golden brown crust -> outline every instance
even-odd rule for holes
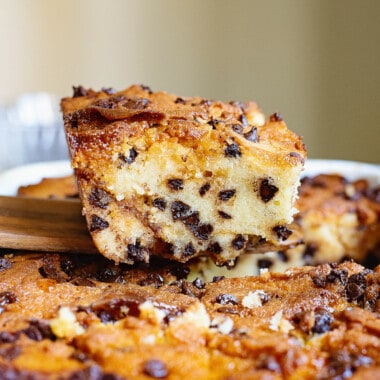
[[[212,256],[219,264],[231,264],[250,240],[261,237],[273,242],[284,239],[275,230],[291,222],[298,183],[306,153],[300,138],[288,130],[278,113],[267,121],[255,103],[224,103],[197,98],[182,98],[163,92],[154,92],[143,86],[132,86],[126,90],[110,94],[109,90],[97,92],[82,89],[76,92],[81,96],[62,99],[66,134],[87,222],[95,242],[101,253],[117,262],[149,261],[150,255],[161,255],[183,262],[205,253]]]
[[[265,274],[261,276],[220,280],[212,283],[190,282],[176,278],[175,273],[181,273],[178,264],[159,265],[154,268],[115,266],[101,257],[73,257],[53,255],[23,254],[1,258],[0,307],[0,368],[5,378],[88,379],[143,379],[163,377],[170,380],[179,378],[196,379],[327,379],[366,378],[380,369],[378,350],[380,343],[380,267],[373,272],[351,262],[290,270],[282,274]]]

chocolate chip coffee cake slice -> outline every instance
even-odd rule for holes
[[[149,260],[150,255],[162,256],[183,262],[200,255],[210,255],[219,264],[231,264],[249,243],[265,240],[272,243],[287,239],[291,233],[286,226],[292,219],[299,180],[306,154],[301,139],[288,129],[279,114],[274,114],[267,121],[255,103],[226,103],[198,98],[183,98],[163,92],[152,92],[148,87],[136,85],[118,93],[106,88],[99,92],[75,87],[74,97],[62,99],[66,135],[86,219],[95,243],[101,253],[116,262],[131,263]]]

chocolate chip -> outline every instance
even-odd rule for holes
[[[145,91],[149,93],[147,94],[153,94],[153,92],[151,88],[149,86],[141,84],[140,87]]]
[[[11,268],[12,267],[12,263],[7,259],[3,257],[0,257],[0,272]]]
[[[312,264],[313,259],[315,255],[318,250],[318,244],[316,243],[310,243],[306,244],[302,254],[302,258],[304,259],[306,264]]]
[[[176,104],[186,104],[186,102],[183,98],[179,97],[177,97],[175,101]]]
[[[63,271],[62,272],[61,266],[59,260],[56,256],[51,256],[47,255],[43,257],[43,265],[37,269],[42,277],[52,279],[58,283],[60,283],[67,282],[69,279],[68,275]]]
[[[220,313],[229,314],[237,315],[239,314],[239,310],[237,310],[234,308],[226,306],[223,306],[216,309],[216,312]]]
[[[224,190],[219,192],[218,194],[218,198],[223,201],[227,201],[232,198],[235,194],[236,193],[236,189],[230,189],[228,190]]]
[[[241,153],[239,145],[236,143],[234,142],[230,144],[227,144],[227,146],[224,151],[225,156],[228,157],[240,157],[241,155]]]
[[[288,256],[287,256],[286,252],[282,251],[277,251],[277,255],[280,260],[280,261],[284,262],[288,262],[289,260]]]
[[[53,341],[56,339],[54,335],[48,322],[43,321],[38,319],[31,319],[28,327],[22,330],[23,333],[30,339],[36,341],[41,341],[44,339],[48,339]]]
[[[290,152],[289,154],[289,158],[290,157],[294,158],[301,162],[304,162],[304,158],[301,156],[302,155],[296,152]]]
[[[31,376],[30,371],[24,371],[17,369],[13,367],[4,369],[2,364],[0,364],[0,378],[3,380],[37,380],[37,377]],[[0,348],[0,357],[3,363],[4,359],[10,362],[17,358],[21,354],[22,350],[19,345],[6,345]]]
[[[184,186],[183,181],[184,180],[176,178],[174,179],[169,179],[167,183],[170,189],[177,191],[182,190],[183,190]]]
[[[97,107],[107,109],[115,109],[117,108],[119,103],[126,100],[126,97],[123,95],[118,95],[112,97],[100,99],[96,101],[92,104],[93,107]]]
[[[196,251],[195,250],[192,243],[191,242],[189,243],[185,246],[183,253],[183,256],[190,256],[194,255]]]
[[[240,108],[241,111],[244,107],[245,106],[243,102],[239,101],[231,100],[232,101],[227,102],[231,105],[235,107]]]
[[[93,312],[103,323],[114,322],[121,319],[126,317],[126,315],[136,317],[138,317],[140,314],[139,306],[144,300],[132,295],[127,295],[120,298],[113,298],[109,300],[96,303],[93,304],[88,307],[82,307],[77,311]]]
[[[109,95],[112,95],[116,93],[116,90],[111,87],[105,88],[106,87],[102,87],[101,90],[103,92]]]
[[[135,261],[140,262],[145,261],[147,256],[149,256],[149,252],[147,248],[143,247],[138,240],[137,240],[135,244],[128,244],[127,247],[127,258],[131,258]]]
[[[162,198],[157,198],[152,201],[152,205],[162,211],[164,211],[167,205],[166,201]]]
[[[328,275],[327,273],[326,280],[327,282],[332,283],[334,283],[336,279],[337,280],[343,285],[346,285],[348,277],[348,271],[344,269],[332,269]]]
[[[336,352],[334,350],[330,355],[327,362],[328,366],[327,368],[327,372],[322,378],[327,379],[341,380],[351,378],[358,367],[367,367],[373,363],[373,359],[369,357],[362,355],[354,353],[350,353],[344,350],[340,350]]]
[[[217,242],[213,242],[208,246],[207,250],[212,253],[218,254],[222,252],[222,249],[219,243]]]
[[[236,250],[240,250],[244,248],[246,241],[243,235],[239,234],[238,234],[232,241],[231,243],[233,248]]]
[[[243,112],[240,117],[240,120],[244,127],[247,127],[249,125],[248,122],[246,115]]]
[[[199,212],[195,211],[191,211],[189,210],[187,214],[184,215],[180,218],[185,225],[191,230],[193,230],[197,228],[200,222],[199,216]]]
[[[201,224],[199,217],[199,212],[195,211],[191,211],[190,207],[184,203],[180,201],[174,201],[171,207],[172,215],[174,221],[181,220],[184,224],[194,235],[196,237],[201,240],[208,240],[210,235],[213,231],[213,227],[209,224]]]
[[[108,266],[104,267],[102,266],[99,271],[98,271],[93,275],[91,277],[98,281],[106,282],[110,283],[111,282],[118,282],[123,281],[123,276],[122,278],[123,272],[122,268],[120,265],[116,267],[114,266]]]
[[[283,119],[281,114],[277,112],[270,115],[269,119],[271,122],[275,122],[282,121]]]
[[[169,269],[170,273],[174,275],[178,280],[187,278],[190,272],[190,268],[186,266],[182,265],[178,263],[178,265],[176,265],[172,268]]]
[[[14,332],[2,331],[0,333],[0,344],[9,343],[13,343],[18,340],[20,336],[20,332],[18,331]]]
[[[326,279],[325,277],[321,277],[317,275],[315,276],[313,276],[312,279],[313,283],[318,287],[323,288],[325,288],[327,284]]]
[[[281,225],[273,227],[273,231],[277,234],[279,241],[284,241],[288,239],[292,234],[292,231],[290,230],[286,227],[282,225]]]
[[[221,218],[226,219],[232,219],[232,216],[224,212],[219,210],[218,213]]]
[[[90,232],[94,232],[103,230],[109,227],[109,223],[105,220],[98,216],[93,214],[92,216],[91,214]]]
[[[190,228],[191,231],[193,232],[194,236],[200,240],[208,240],[213,230],[213,226],[210,224],[200,224],[194,228]]]
[[[0,315],[5,309],[5,305],[10,304],[17,302],[17,298],[13,293],[8,291],[5,291],[0,293]]]
[[[239,301],[238,300],[234,295],[228,294],[219,294],[216,298],[216,303],[223,305],[231,304],[232,305],[238,305]]]
[[[110,201],[110,197],[108,193],[104,190],[100,188],[96,187],[94,188],[93,188],[88,198],[90,205],[104,209],[108,207]]]
[[[259,269],[269,269],[272,265],[273,267],[273,261],[270,259],[262,258],[264,259],[259,259],[257,263]]]
[[[242,125],[240,124],[232,124],[231,127],[233,131],[239,134],[242,134],[243,133],[243,129],[244,129]]]
[[[220,281],[224,279],[226,277],[224,276],[214,276],[212,282],[215,283]]]
[[[72,372],[69,377],[64,377],[65,379],[70,380],[121,380],[125,379],[125,378],[114,373],[104,372],[102,370],[99,366],[95,365],[91,365],[91,366]]]
[[[147,277],[143,279],[138,281],[138,285],[142,286],[146,286],[153,285],[157,289],[163,286],[164,284],[164,279],[160,274],[156,273],[149,273]]]
[[[212,126],[212,129],[215,130],[217,125],[221,122],[220,121],[216,119],[212,119],[208,121],[207,124]]]
[[[211,186],[209,182],[208,182],[203,185],[202,186],[199,190],[199,194],[202,196],[203,196],[209,191]]]
[[[188,296],[196,298],[200,298],[204,295],[205,291],[204,290],[197,287],[192,283],[184,280],[181,280],[181,293]]]
[[[206,99],[202,99],[199,104],[202,105],[204,105],[208,107],[210,106],[212,102],[210,100]]]
[[[349,302],[355,301],[359,301],[359,299],[361,299],[365,292],[366,288],[366,276],[362,273],[364,272],[359,272],[361,273],[354,274],[349,277],[346,285],[345,288],[346,297]]]
[[[261,181],[260,188],[260,196],[264,203],[265,202],[266,203],[270,201],[275,195],[278,191],[278,188],[270,183],[268,179],[264,179]]]
[[[149,100],[145,98],[130,98],[125,100],[121,105],[126,108],[136,110],[140,110],[145,109],[149,102]]]
[[[201,279],[198,277],[192,282],[195,287],[199,289],[204,289],[205,287],[205,282]]]
[[[258,137],[257,128],[255,127],[251,127],[253,128],[249,131],[245,133],[244,132],[244,137],[249,141],[256,143],[258,142]]]
[[[314,325],[312,328],[312,332],[315,333],[321,334],[326,332],[330,330],[331,325],[334,320],[333,316],[326,310],[317,310],[314,317],[315,321],[314,320]]]
[[[148,376],[154,378],[158,379],[165,378],[168,376],[169,372],[165,363],[160,360],[154,359],[153,359],[146,361],[143,365],[143,373]]]
[[[72,87],[73,91],[73,98],[84,96],[85,96],[89,93],[88,92],[83,86],[77,86],[79,87],[74,86]]]
[[[130,155],[126,156],[120,153],[119,156],[119,158],[123,163],[132,164],[135,160],[138,155],[138,153],[133,147],[129,150],[129,154]]]

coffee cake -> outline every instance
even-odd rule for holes
[[[288,129],[279,114],[272,115],[266,122],[255,102],[246,103],[210,101],[196,97],[184,98],[163,92],[154,92],[144,86],[136,85],[118,93],[108,89],[97,92],[78,87],[73,97],[62,99],[65,130],[85,215],[93,240],[101,253],[116,262],[134,263],[139,261],[148,262],[151,255],[162,256],[184,262],[200,255],[209,255],[216,263],[231,265],[249,243],[265,240],[271,244],[285,241],[292,232],[286,226],[292,221],[299,180],[306,153],[300,138]]]

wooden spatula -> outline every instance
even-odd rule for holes
[[[12,249],[49,252],[82,253],[93,254],[98,252],[94,245],[86,225],[85,220],[81,213],[81,205],[79,200],[57,200],[30,198],[0,196],[0,248],[8,248]]]

